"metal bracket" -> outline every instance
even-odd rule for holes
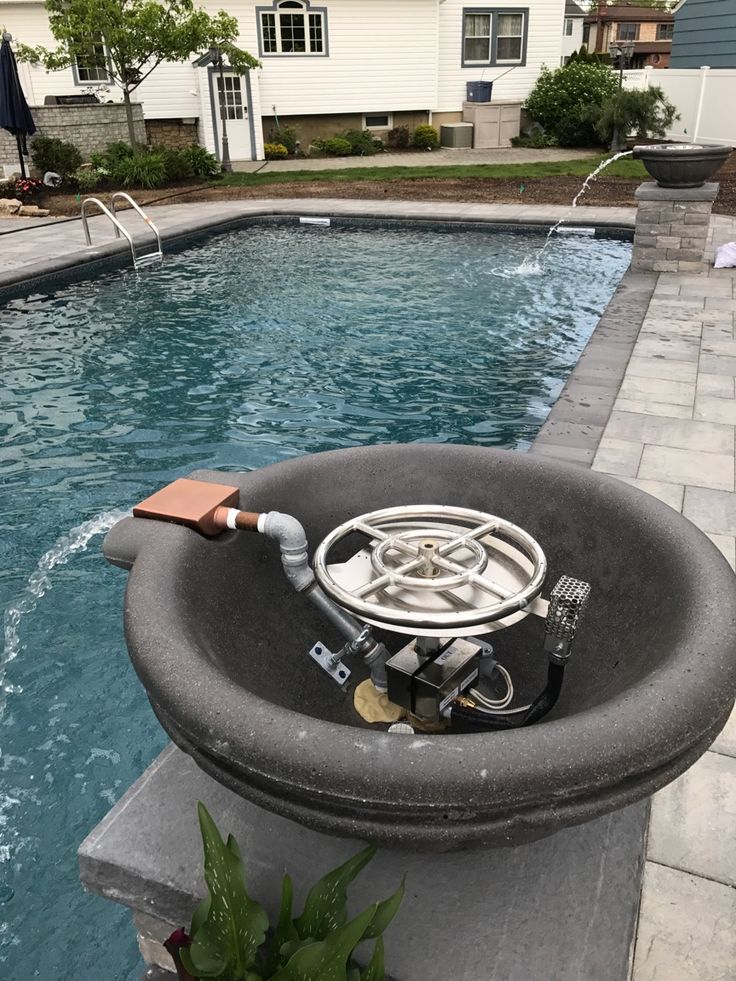
[[[308,652],[309,656],[321,666],[333,679],[337,683],[341,686],[345,686],[351,674],[351,670],[335,655],[322,642],[317,642]]]

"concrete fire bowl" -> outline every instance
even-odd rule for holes
[[[633,158],[641,160],[649,174],[656,180],[659,186],[666,188],[680,189],[700,187],[715,174],[731,155],[732,147],[727,145],[681,144],[636,145],[633,150]]]
[[[182,526],[138,518],[123,519],[109,534],[103,548],[109,561],[130,570],[125,606],[125,630],[130,655],[156,714],[171,738],[217,780],[254,803],[322,831],[403,847],[432,850],[511,845],[539,838],[642,799],[681,774],[706,750],[727,720],[736,692],[736,578],[714,545],[688,521],[651,497],[615,479],[531,455],[460,446],[413,444],[350,449],[298,458],[246,474],[199,472],[196,479],[238,485],[242,509],[292,513],[304,523],[312,550],[339,522],[378,508],[413,503],[451,504],[483,510],[509,519],[530,532],[544,548],[550,565],[545,594],[562,573],[590,581],[593,590],[557,706],[544,720],[528,728],[489,733],[400,736],[366,726],[353,711],[351,693],[343,692],[305,653],[318,640],[338,646],[338,638],[313,607],[285,582],[276,545],[259,535],[231,531],[209,540]],[[498,656],[511,669],[521,699],[543,688],[547,660],[541,655],[542,621],[532,617],[494,636]]]

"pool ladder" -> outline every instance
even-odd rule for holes
[[[98,207],[102,213],[108,217],[114,226],[116,238],[125,237],[130,247],[133,266],[136,270],[141,267],[163,259],[160,235],[157,227],[131,196],[124,192],[119,191],[112,194],[109,208],[99,199],[95,197],[86,198],[82,203],[81,216],[87,245],[91,247],[92,243],[88,221],[87,206],[92,204]],[[157,246],[156,250],[142,255],[137,253],[132,236],[119,220],[117,216],[116,203],[122,199],[128,203],[151,229],[155,235]]]

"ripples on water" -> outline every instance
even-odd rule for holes
[[[249,469],[302,453],[366,443],[426,440],[524,448],[531,442],[629,260],[630,246],[614,241],[566,238],[549,248],[542,276],[492,275],[519,267],[544,238],[505,234],[289,229],[281,227],[224,235],[141,273],[115,273],[0,308],[0,608],[28,613],[12,618],[0,731],[0,977],[21,981],[32,978],[84,981],[135,978],[139,963],[127,912],[81,891],[77,878],[75,847],[166,742],[124,653],[121,619],[125,575],[104,565],[96,538],[87,552],[49,570],[36,564],[69,529],[139,499],[169,480],[199,467]]]

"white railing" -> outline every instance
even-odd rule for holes
[[[667,134],[668,139],[686,142],[723,143],[736,146],[736,114],[731,109],[736,103],[736,69],[713,69],[705,66],[699,69],[647,69],[624,72],[624,84],[627,88],[642,89],[652,86],[660,87],[668,99],[677,107],[680,117]]]

